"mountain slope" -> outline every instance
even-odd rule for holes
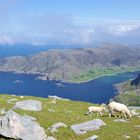
[[[140,106],[140,74],[133,80],[129,80],[122,83],[116,85],[116,87],[118,91],[119,94],[115,97],[115,101],[116,99],[119,103],[120,102],[130,105],[136,105]]]
[[[123,69],[121,71],[130,67],[136,67],[140,66],[140,48],[133,48],[117,45],[113,45],[107,44],[97,48],[72,49],[56,50],[51,50],[28,56],[29,57],[18,56],[2,58],[0,60],[0,70],[4,71],[8,71],[25,72],[25,73],[30,72],[38,72],[44,74],[48,74],[49,79],[57,79],[67,81],[75,80],[76,78],[78,79],[83,73],[88,75],[90,71],[91,72],[93,76],[97,67],[97,71],[101,70],[101,73],[104,74],[104,70],[108,69],[110,72],[110,68],[114,69],[115,68],[119,68]],[[98,75],[96,76],[100,76],[100,74]],[[88,80],[89,76],[87,79]]]
[[[37,119],[35,121],[39,123],[41,127],[43,127],[47,136],[52,136],[58,140],[84,140],[94,135],[98,135],[100,140],[113,140],[115,137],[115,140],[122,140],[126,139],[124,135],[129,136],[131,140],[135,140],[139,139],[140,134],[139,131],[140,128],[135,126],[140,124],[140,120],[138,116],[133,116],[131,119],[127,119],[128,122],[116,122],[112,121],[117,118],[114,117],[110,118],[108,117],[108,113],[104,112],[102,116],[97,116],[94,114],[90,116],[84,114],[87,112],[87,108],[90,106],[94,105],[95,106],[99,106],[94,104],[83,102],[70,101],[62,100],[55,100],[55,103],[53,98],[43,98],[28,96],[22,96],[22,99],[20,96],[2,95],[1,93],[0,98],[0,109],[6,108],[6,111],[10,110],[16,103],[16,102],[31,99],[40,101],[42,104],[42,110],[38,112],[39,111],[28,111],[19,109],[13,110],[22,116],[25,115],[31,116]],[[94,130],[82,135],[77,135],[70,129],[71,125],[79,123],[83,123],[83,122],[92,120],[95,119],[99,119],[103,120],[106,124],[106,125],[97,130]],[[58,132],[52,133],[48,131],[48,129],[53,123],[63,122],[69,127],[65,128],[57,128]],[[8,100],[14,100],[10,102],[12,103],[7,103]],[[1,139],[5,140],[6,139],[1,137],[3,136],[0,136],[0,140]],[[136,111],[140,112],[140,109]]]
[[[140,87],[140,73],[137,78],[131,81],[131,86],[136,86],[138,88],[139,85]]]

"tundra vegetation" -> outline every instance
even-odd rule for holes
[[[115,97],[113,98],[117,101],[123,103],[127,105],[136,106],[140,106],[140,73],[135,79],[131,79],[122,83],[119,83],[115,85],[116,89],[117,89],[119,94]]]
[[[105,113],[101,116],[92,115],[90,116],[84,114],[87,110],[89,106],[101,106],[95,104],[84,102],[75,101],[67,100],[56,99],[54,103],[54,98],[43,98],[28,96],[24,96],[24,99],[19,96],[14,96],[2,94],[0,96],[0,109],[6,108],[6,111],[10,110],[13,106],[15,106],[16,102],[30,99],[33,100],[37,100],[41,102],[42,104],[42,110],[40,111],[28,111],[20,109],[13,110],[17,113],[21,115],[28,115],[34,117],[41,127],[43,127],[47,136],[52,136],[56,138],[58,140],[84,140],[95,135],[97,135],[100,140],[114,139],[117,140],[124,140],[126,135],[127,136],[128,136],[132,139],[130,140],[135,140],[139,138],[140,136],[140,128],[134,126],[138,126],[140,123],[140,119],[138,116],[134,116],[126,120],[129,121],[124,123],[120,122],[116,122],[112,120],[116,119],[113,117],[109,118],[108,116],[108,112],[103,112]],[[81,135],[76,135],[71,129],[71,125],[82,123],[84,122],[93,120],[94,119],[100,119],[104,121],[106,125],[102,126],[99,130],[91,131]],[[57,132],[52,133],[47,129],[50,127],[54,124],[60,122],[61,122],[67,125],[67,127],[58,128]],[[17,99],[10,102],[7,102],[7,101],[13,99]],[[140,113],[140,109],[136,111]],[[1,140],[6,139],[1,137]]]

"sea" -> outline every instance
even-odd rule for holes
[[[0,93],[3,94],[22,95],[35,96],[48,98],[48,95],[55,95],[60,97],[69,99],[77,101],[82,101],[94,103],[104,103],[108,102],[110,98],[113,98],[117,93],[116,88],[115,90],[114,84],[122,82],[129,79],[132,79],[136,78],[139,73],[139,71],[134,71],[136,72],[128,72],[110,76],[105,76],[98,78],[97,79],[82,83],[66,83],[59,81],[51,80],[53,81],[45,81],[37,79],[38,75],[28,74],[17,74],[10,72],[0,72]]]
[[[46,81],[40,80],[37,79],[38,75],[26,74],[17,74],[10,72],[0,72],[0,93],[2,94],[6,94],[25,95],[43,97],[47,98],[49,94],[50,95],[55,95],[60,97],[69,99],[77,101],[84,101],[94,103],[104,103],[108,102],[109,99],[114,97],[117,93],[117,92],[113,85],[117,83],[119,83],[129,79],[134,79],[139,74],[139,70],[135,72],[128,72],[110,76],[104,76],[87,82],[81,83],[64,83],[60,81],[56,81],[54,80],[50,81]],[[50,49],[55,49],[57,48],[62,49],[66,47],[64,46],[59,46],[55,45],[51,46],[52,45],[44,46],[34,46],[22,44],[18,44],[14,46],[2,45],[0,47],[0,58],[10,56],[20,55],[23,56],[31,55],[42,51],[46,51]],[[80,46],[67,46],[67,48],[80,48]]]

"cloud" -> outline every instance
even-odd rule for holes
[[[140,35],[140,22],[138,21],[125,21],[106,19],[82,18],[70,16],[54,14],[50,14],[38,15],[29,13],[5,12],[4,16],[3,14],[4,20],[0,19],[3,22],[0,22],[0,44],[7,44],[12,45],[20,43],[35,45],[59,44],[62,45],[90,45],[98,43],[106,42],[115,43],[121,43],[125,44],[134,43],[140,43],[139,39]],[[9,11],[11,11],[10,8]],[[102,21],[102,23],[99,22]],[[3,10],[4,11],[7,9]]]

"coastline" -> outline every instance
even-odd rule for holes
[[[55,79],[51,79],[50,80],[49,75],[48,73],[34,72],[29,71],[31,72],[27,71],[29,72],[20,71],[16,71],[4,70],[0,70],[0,72],[7,72],[15,74],[20,74],[31,75],[35,75],[38,77],[36,79],[40,80],[49,81],[55,80],[56,81],[64,83],[75,84],[79,84],[89,82],[93,80],[95,80],[102,77],[107,76],[115,76],[115,75],[124,73],[131,72],[140,71],[140,68],[135,68],[137,69],[128,70],[117,72],[116,72],[109,74],[104,74],[94,77],[94,78],[81,81],[71,81],[73,80],[68,81],[57,79],[53,78]],[[43,78],[40,78],[41,77]]]
[[[105,74],[95,77],[95,78],[83,81],[74,82],[70,82],[73,83],[77,84],[93,81],[91,80],[95,80],[102,77],[107,76],[114,76],[118,74],[121,74],[129,72],[133,72],[140,71],[140,69],[134,69],[136,70],[131,70],[119,72],[110,74]]]

